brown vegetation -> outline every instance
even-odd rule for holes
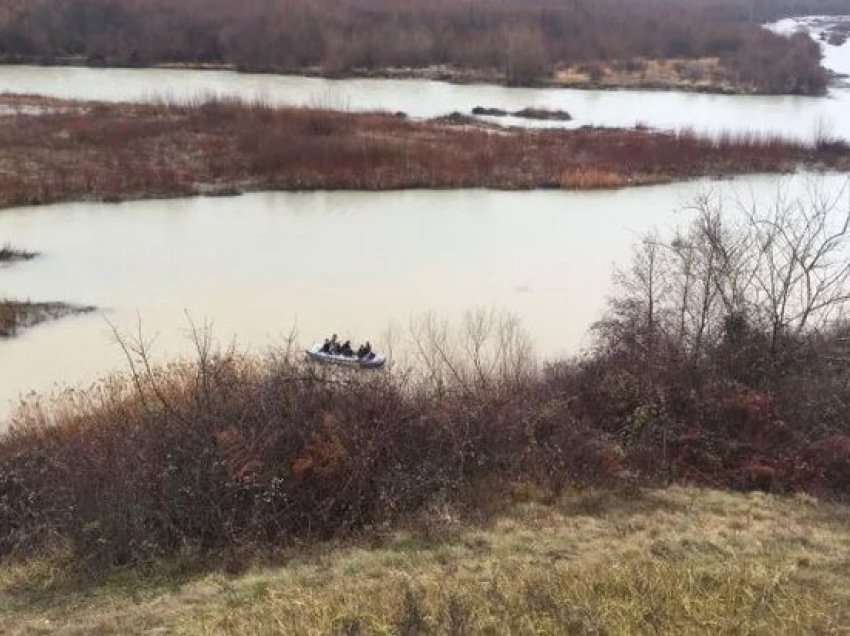
[[[142,66],[162,63],[231,64],[245,70],[306,72],[337,74],[391,69],[435,67],[493,72],[506,83],[525,84],[551,80],[555,68],[589,63],[623,62],[631,59],[718,58],[726,82],[738,90],[774,93],[822,93],[828,79],[820,64],[820,49],[806,34],[788,38],[763,31],[759,22],[796,13],[850,12],[848,0],[761,2],[738,0],[596,0],[592,2],[564,2],[556,0],[437,1],[425,3],[414,0],[274,1],[252,0],[235,5],[228,0],[189,0],[179,3],[152,0],[34,0],[0,17],[0,56],[10,60],[61,61],[68,58],[93,64]]]
[[[557,69],[555,75],[555,84],[561,86],[585,88],[659,89],[724,93],[738,93],[746,91],[732,70],[722,63],[719,57],[707,58],[679,58],[657,59],[635,58],[624,60],[589,62],[563,66]]]
[[[850,431],[845,415],[850,404],[846,325],[831,321],[850,301],[850,270],[845,251],[850,241],[850,209],[821,197],[805,203],[779,201],[768,211],[757,209],[736,226],[710,202],[700,202],[701,213],[688,234],[641,244],[605,319],[597,326],[598,346],[588,357],[537,368],[516,321],[488,313],[471,314],[457,333],[430,317],[414,325],[418,371],[347,375],[309,366],[284,352],[264,359],[213,350],[208,332],[195,330],[196,360],[153,368],[142,344],[124,341],[130,372],[53,405],[32,404],[15,415],[11,431],[0,439],[0,555],[26,555],[59,541],[82,563],[94,568],[170,554],[189,546],[203,550],[317,538],[388,523],[437,499],[459,501],[485,491],[492,499],[509,483],[529,483],[554,497],[573,485],[686,483],[777,492],[800,490],[846,497],[850,483]]]
[[[215,101],[193,105],[141,105],[69,104],[64,108],[53,102],[50,113],[0,117],[0,207],[74,200],[114,200],[258,190],[445,188],[484,187],[508,189],[639,185],[700,176],[793,171],[798,166],[841,168],[850,166],[850,150],[845,143],[824,139],[812,146],[761,136],[724,136],[709,141],[687,132],[674,133],[605,129],[552,130],[502,129],[459,116],[431,122],[414,122],[392,114],[355,114],[309,109],[277,109],[260,104]]]

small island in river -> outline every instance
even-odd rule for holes
[[[0,339],[15,337],[22,330],[50,320],[54,320],[70,315],[94,311],[94,307],[76,305],[58,302],[40,302],[18,301],[0,298]],[[9,245],[5,245],[0,248],[0,267],[8,266],[16,262],[31,260],[39,255],[34,252],[15,248]]]
[[[711,139],[688,132],[662,132],[641,127],[625,129],[582,127],[570,130],[503,127],[458,113],[428,121],[407,119],[396,113],[355,113],[306,108],[279,108],[261,103],[219,100],[189,104],[110,104],[0,95],[0,208],[70,201],[112,201],[198,195],[219,195],[264,190],[471,188],[478,187],[515,190],[541,188],[586,189],[656,184],[704,176],[724,177],[757,173],[790,173],[800,167],[837,170],[850,168],[850,147],[845,141],[823,137],[809,144],[760,135],[722,135]]]

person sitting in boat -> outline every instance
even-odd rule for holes
[[[333,334],[328,344],[328,353],[335,355],[339,352],[339,347],[338,338],[337,334]]]
[[[368,341],[358,349],[357,356],[361,360],[369,358],[372,353],[372,347],[369,341]]]
[[[339,354],[348,357],[354,357],[354,352],[351,346],[350,340],[348,340],[339,348]]]
[[[321,353],[329,354],[331,351],[331,341],[329,338],[325,338],[324,343],[320,350]]]

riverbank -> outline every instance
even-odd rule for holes
[[[319,67],[277,67],[255,68],[225,63],[168,63],[154,64],[147,68],[174,70],[221,71],[288,76],[292,75],[339,80],[353,79],[424,80],[464,85],[479,84],[533,88],[549,88],[591,90],[649,90],[730,95],[777,95],[776,91],[765,90],[752,81],[740,81],[732,70],[722,65],[718,57],[701,58],[646,59],[642,58],[556,66],[552,72],[525,82],[506,82],[504,71],[496,68],[468,68],[445,64],[415,67],[352,68],[343,70],[330,70]],[[49,66],[103,68],[103,63],[92,64],[84,57],[63,57],[49,59]],[[0,65],[44,65],[46,60],[24,56],[0,56]],[[116,68],[146,68],[126,65],[114,60],[108,66]]]
[[[682,58],[664,59],[635,58],[623,60],[589,62],[571,65],[558,65],[549,74],[540,76],[524,83],[508,83],[513,86],[590,90],[650,90],[737,95],[769,95],[778,93],[759,86],[756,82],[741,80],[733,70],[723,65],[718,57],[691,59]],[[436,65],[425,67],[395,67],[376,69],[358,68],[348,69],[343,73],[329,73],[319,68],[309,69],[277,69],[282,73],[300,73],[312,76],[337,79],[356,78],[397,79],[413,79],[448,82],[458,84],[483,84],[506,85],[504,70],[464,68],[448,65]],[[165,65],[179,69],[183,65]]]
[[[68,201],[111,201],[210,194],[219,195],[264,190],[386,190],[412,188],[487,188],[516,190],[538,188],[591,189],[657,184],[704,176],[724,177],[757,173],[791,173],[799,167],[830,170],[850,170],[850,148],[846,143],[824,138],[811,145],[756,135],[727,135],[708,140],[687,132],[670,133],[639,129],[580,128],[575,130],[502,128],[460,113],[429,121],[410,121],[402,114],[370,113],[356,114],[315,109],[275,108],[264,104],[217,100],[193,105],[72,102],[34,97],[2,96],[7,114],[0,118],[0,208]]]
[[[297,545],[252,558],[233,551],[195,562],[189,553],[142,567],[115,570],[92,581],[73,572],[61,555],[0,565],[0,618],[7,636],[22,636],[34,633],[124,635],[159,633],[243,636],[273,634],[428,634],[525,633],[532,625],[539,633],[573,633],[840,633],[850,618],[850,572],[845,549],[850,539],[850,508],[807,497],[780,497],[687,488],[642,491],[594,490],[565,493],[554,501],[518,484],[504,501],[490,500],[490,512],[476,515],[455,507],[437,504],[394,529],[377,529],[363,536],[311,546]]]

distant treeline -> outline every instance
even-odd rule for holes
[[[0,9],[0,55],[8,59],[50,62],[69,57],[83,58],[90,64],[143,66],[161,63],[228,63],[250,71],[316,69],[327,74],[342,74],[360,69],[447,64],[474,69],[500,69],[509,83],[530,84],[549,76],[555,65],[639,58],[680,58],[719,57],[741,83],[755,86],[759,91],[782,93],[821,93],[826,83],[817,45],[807,36],[784,38],[764,31],[759,24],[783,16],[816,13],[850,13],[850,0],[546,0],[242,0],[185,0],[179,4],[162,0],[34,0]]]
[[[302,362],[296,346],[262,357],[214,347],[211,330],[191,328],[196,357],[156,368],[143,341],[117,337],[128,357],[128,372],[52,401],[35,398],[13,415],[9,432],[0,435],[0,562],[64,553],[72,558],[63,568],[96,576],[119,566],[195,556],[211,559],[228,550],[243,562],[278,544],[301,550],[311,542],[354,534],[365,544],[427,510],[466,510],[480,518],[498,501],[533,491],[552,502],[573,489],[652,486],[672,483],[847,499],[850,494],[850,324],[837,320],[850,305],[850,212],[839,193],[813,189],[810,199],[777,198],[764,205],[742,205],[724,212],[728,200],[702,196],[692,203],[693,222],[680,232],[648,235],[618,276],[608,310],[594,329],[593,347],[581,358],[538,365],[517,319],[491,310],[472,311],[455,328],[433,315],[411,320],[410,339],[417,351],[409,366],[391,365],[385,373],[340,374]]]

